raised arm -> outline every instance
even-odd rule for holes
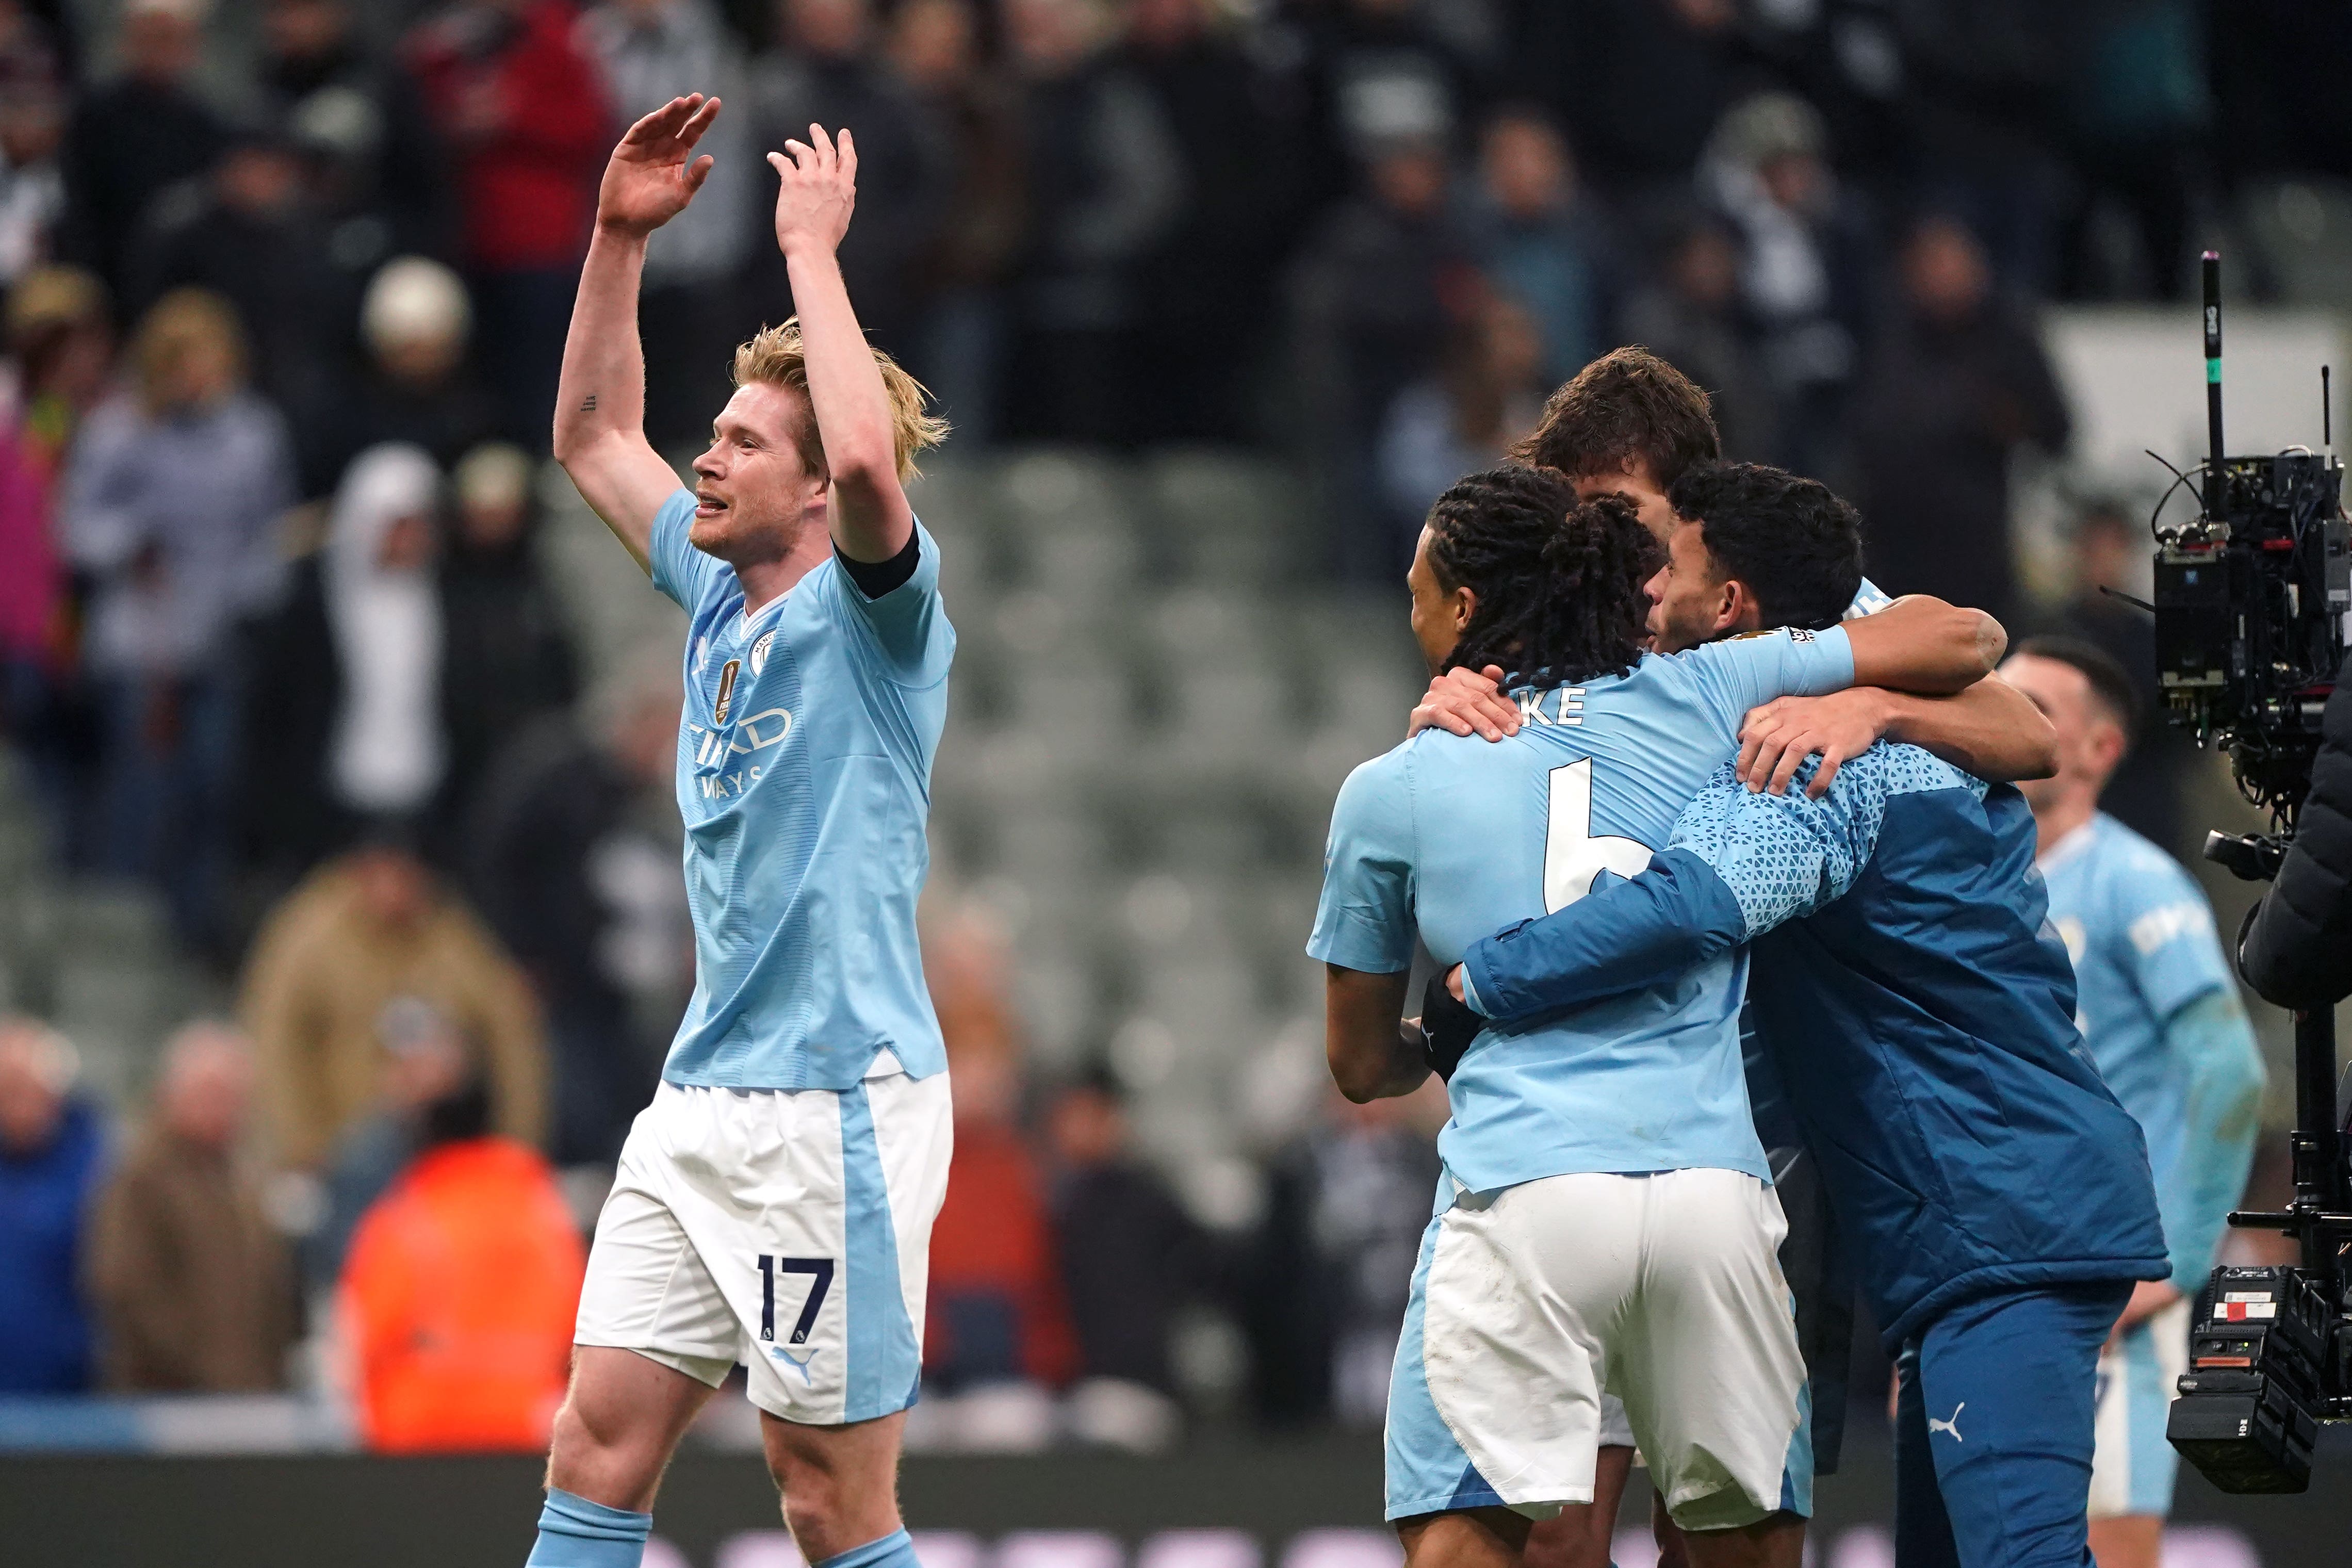
[[[636,320],[640,281],[648,236],[687,207],[713,166],[713,158],[692,152],[720,110],[719,100],[695,94],[675,100],[634,124],[612,153],[600,185],[595,226],[582,275],[564,351],[553,427],[553,453],[590,506],[644,566],[648,566],[651,529],[661,504],[680,487],[677,475],[653,448],[644,434],[644,361]]]
[[[2047,777],[2056,766],[2054,727],[2032,702],[1995,675],[1953,696],[1923,696],[1861,686],[1819,698],[1783,698],[1751,710],[1742,730],[1739,774],[1750,788],[1782,792],[1808,756],[1819,756],[1822,763],[1806,787],[1817,798],[1827,792],[1840,766],[1880,739],[1916,745],[1979,779],[2000,783]]]
[[[852,309],[835,254],[854,209],[856,153],[851,132],[844,128],[836,144],[819,125],[810,126],[810,144],[788,141],[785,151],[767,155],[781,179],[774,233],[784,258],[804,349],[809,399],[823,447],[830,485],[830,525],[836,548],[851,561],[884,563],[898,557],[912,539],[913,513],[902,487],[894,414],[880,368]]]
[[[1853,684],[1931,695],[1958,693],[1993,672],[2006,648],[2006,633],[1997,620],[1980,611],[1961,608],[1927,595],[1907,595],[1880,613],[1844,623],[1854,661]]]

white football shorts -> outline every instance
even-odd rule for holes
[[[2177,1380],[2188,1371],[2192,1300],[2185,1299],[2169,1305],[2103,1348],[2098,1361],[2094,1457],[2088,1507],[2091,1519],[2134,1515],[2169,1516],[2179,1458],[2165,1436],[2169,1406],[2177,1393]]]
[[[919,1388],[929,1234],[944,1194],[952,1141],[949,1075],[918,1079],[894,1069],[847,1090],[772,1091],[662,1084],[633,1125],[589,1255],[574,1342],[628,1349],[717,1387],[738,1363],[747,1367],[749,1397],[761,1410],[800,1424],[827,1426],[871,1419],[908,1408]]]
[[[1776,1255],[1786,1226],[1771,1187],[1740,1172],[1695,1168],[1644,1175],[1572,1173],[1529,1182],[1489,1194],[1461,1194],[1430,1223],[1417,1268],[1392,1381],[1387,1426],[1389,1519],[1500,1504],[1538,1519],[1591,1499],[1597,1450],[1603,1441],[1637,1441],[1676,1523],[1694,1531],[1744,1526],[1780,1510],[1810,1515],[1811,1484],[1805,1376],[1790,1292]],[[1609,1432],[1608,1394],[1622,1400],[1626,1429]]]

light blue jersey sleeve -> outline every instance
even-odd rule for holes
[[[2192,878],[2168,856],[2146,852],[2129,861],[2129,875],[2107,875],[2103,886],[2111,929],[2124,932],[2128,949],[2126,960],[2133,984],[2158,1019],[2167,1018],[2207,991],[2231,986],[2231,982],[2209,902]]]
[[[2105,889],[2114,927],[2124,934],[2132,982],[2158,1022],[2165,1047],[2183,1073],[2180,1149],[2158,1193],[2175,1285],[2192,1294],[2212,1266],[2227,1215],[2242,1195],[2259,1129],[2264,1071],[2263,1058],[2231,979],[2208,901],[2189,874],[2168,857],[2149,855],[2126,876],[2109,877]]]
[[[661,506],[656,515],[649,538],[648,566],[654,585],[691,615],[712,588],[719,574],[729,570],[724,563],[695,549],[688,537],[696,502],[691,491],[680,487]]]
[[[2174,1284],[2192,1295],[2214,1263],[2228,1215],[2243,1195],[2259,1130],[2265,1075],[2262,1056],[2242,1003],[2233,987],[2205,993],[2167,1020],[2162,1029],[2166,1047],[2186,1068],[2181,1153],[2158,1194]]]
[[[1842,626],[1820,631],[1786,628],[1724,639],[1671,656],[1695,682],[1702,699],[1727,734],[1736,735],[1748,710],[1783,696],[1814,696],[1838,690],[1853,685],[1854,669],[1850,641]]]
[[[940,589],[940,546],[918,521],[914,525],[919,560],[908,581],[877,597],[868,598],[845,569],[837,569],[839,612],[869,635],[886,673],[901,686],[929,686],[948,675],[955,642],[944,612]]]
[[[1364,973],[1389,973],[1411,968],[1416,937],[1411,782],[1405,747],[1359,765],[1342,786],[1335,804],[1325,860],[1325,875],[1315,923],[1307,949],[1309,955],[1327,963]]]

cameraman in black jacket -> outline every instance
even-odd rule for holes
[[[2314,764],[2310,791],[2300,815],[2296,837],[2273,882],[2241,936],[2240,971],[2256,992],[2276,1005],[2298,1011],[2330,1005],[2352,993],[2352,658],[2347,658],[2323,713],[2321,746]]]

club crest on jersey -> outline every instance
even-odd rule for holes
[[[774,637],[775,633],[772,630],[761,635],[753,644],[749,654],[749,661],[751,673],[755,678],[763,672]]]
[[[722,668],[713,707],[713,724],[725,724],[731,708],[741,660],[730,658]]]

